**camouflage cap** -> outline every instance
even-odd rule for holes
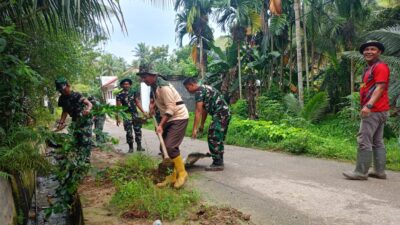
[[[154,69],[153,71],[153,66],[150,64],[141,64],[139,67],[139,72],[137,74],[138,76],[153,75],[153,76],[158,75],[158,71],[157,73]]]
[[[59,77],[59,78],[55,80],[55,82],[56,90],[59,91],[63,90],[67,86],[68,82],[64,77]]]

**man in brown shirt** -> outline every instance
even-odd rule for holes
[[[174,188],[179,188],[183,186],[188,176],[184,164],[179,147],[183,140],[188,122],[189,116],[188,111],[180,95],[172,85],[168,82],[159,77],[157,73],[153,71],[148,67],[141,66],[137,75],[141,77],[142,81],[147,85],[152,87],[154,101],[150,105],[150,112],[154,112],[154,108],[156,105],[161,114],[161,121],[156,129],[156,132],[162,134],[167,150],[169,156],[172,160],[174,162],[175,168],[172,174],[166,177],[166,179],[162,182],[157,184],[158,187],[163,187],[174,183]]]

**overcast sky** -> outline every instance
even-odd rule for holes
[[[103,51],[111,53],[117,56],[122,57],[129,63],[134,59],[133,53],[132,51],[138,43],[143,42],[151,46],[169,45],[170,52],[178,47],[175,40],[175,13],[172,7],[163,10],[161,7],[156,7],[142,0],[120,0],[120,4],[123,12],[128,33],[127,35],[123,34],[116,21],[117,20],[113,20],[114,28],[111,32],[110,40],[105,43]],[[214,37],[217,37],[221,35],[220,29],[215,29]]]

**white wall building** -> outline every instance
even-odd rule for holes
[[[102,76],[100,77],[101,81],[101,88],[103,96],[107,104],[114,105],[116,104],[116,100],[114,95],[113,93],[114,89],[118,87],[118,77],[116,76]]]

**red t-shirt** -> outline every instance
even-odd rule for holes
[[[389,106],[388,88],[390,71],[388,66],[384,62],[379,61],[374,64],[366,69],[363,74],[363,82],[360,89],[361,107],[367,104],[376,88],[376,83],[385,83],[385,90],[383,91],[382,95],[376,102],[371,110],[373,112],[377,112],[388,111],[390,107]]]

